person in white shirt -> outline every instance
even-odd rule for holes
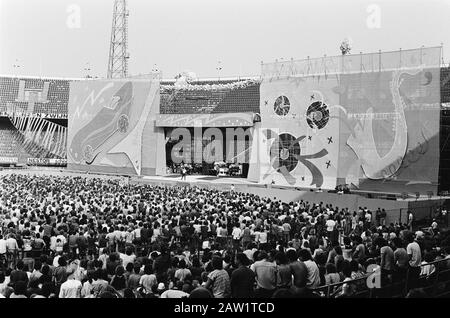
[[[67,279],[61,286],[59,294],[59,298],[81,298],[81,293],[82,285],[80,281],[76,279],[75,278],[75,273],[74,271],[69,274]]]
[[[67,239],[66,238],[63,234],[64,233],[57,235],[56,239],[60,239],[63,246],[67,243]]]
[[[266,228],[264,229],[263,229],[259,232],[258,239],[259,247],[264,249],[268,241],[268,235],[267,233],[268,229]]]
[[[126,254],[120,253],[120,258],[122,261],[122,265],[125,269],[129,262],[130,263],[134,263],[136,256],[133,252],[131,247],[127,247],[125,253]]]
[[[332,219],[331,218],[326,221],[327,232],[333,232],[334,228],[336,224],[336,222]]]
[[[6,257],[7,247],[6,241],[0,233],[0,259],[4,259],[2,258]]]
[[[328,239],[332,240],[333,238],[333,232],[335,228],[336,224],[336,222],[330,217],[326,222],[325,224],[327,229],[327,235]]]
[[[414,238],[414,236],[412,233],[408,233],[406,239],[409,243],[406,249],[409,259],[409,279],[408,284],[409,288],[414,288],[417,286],[421,270],[420,266],[422,262],[422,255],[420,246]]]
[[[143,225],[140,225],[136,227],[133,231],[135,239],[138,242],[140,242],[141,238],[141,226]]]
[[[173,298],[171,299],[185,298],[189,297],[189,294],[181,290],[170,289],[165,291],[161,294],[160,298]]]
[[[13,213],[11,220],[16,226],[19,220],[16,215],[16,213]]]
[[[247,248],[247,249],[242,252],[247,256],[248,259],[252,261],[254,260],[253,258],[254,254],[257,250],[253,244],[255,243],[250,243]]]
[[[235,225],[233,228],[232,235],[233,240],[233,244],[235,248],[239,247],[240,241],[242,235],[242,231],[239,225]]]

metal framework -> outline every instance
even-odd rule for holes
[[[112,25],[110,48],[109,57],[107,78],[123,78],[128,76],[128,65],[129,53],[127,52],[128,30],[128,20],[129,12],[127,8],[127,0],[114,0],[113,20]]]

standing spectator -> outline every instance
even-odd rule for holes
[[[286,221],[286,218],[285,221],[282,225],[283,231],[283,237],[284,241],[288,242],[290,239],[291,226],[289,222]]]
[[[292,288],[294,293],[297,295],[303,292],[306,287],[307,281],[308,270],[306,266],[303,262],[298,260],[298,256],[296,250],[287,250],[286,254],[293,277],[293,284]]]
[[[414,217],[413,213],[410,211],[408,211],[407,214],[407,223],[408,221],[407,226],[409,231],[413,231],[413,227]]]
[[[214,298],[227,298],[231,295],[230,280],[228,273],[223,268],[223,261],[221,257],[217,256],[213,256],[212,260],[212,264],[213,270],[212,272],[208,274],[208,279],[204,288],[211,289],[213,294]]]
[[[9,297],[10,298],[27,298],[26,293],[27,290],[26,285],[27,287],[26,282],[22,281],[19,281],[13,285],[15,286],[13,287],[14,291]]]
[[[147,294],[152,293],[152,290],[153,286],[157,286],[157,276],[153,274],[152,267],[151,269],[150,265],[146,265],[144,268],[144,273],[141,277],[139,283],[140,286],[142,286]]]
[[[87,275],[87,279],[82,285],[82,287],[80,293],[81,298],[91,298],[93,297],[92,292],[93,274],[95,272],[88,272]]]
[[[242,231],[240,228],[238,223],[237,223],[235,224],[234,224],[232,232],[233,244],[233,248],[236,249],[239,247],[240,243],[241,235],[242,235]]]
[[[155,271],[156,277],[158,281],[165,281],[167,278],[167,271],[170,267],[171,265],[171,261],[170,256],[167,252],[166,248],[164,247],[165,246],[161,247],[161,253],[155,260],[153,264],[153,270]]]
[[[251,268],[255,273],[256,277],[257,287],[255,291],[255,296],[258,298],[270,298],[277,287],[277,266],[275,262],[268,260],[269,257],[266,251],[260,251],[259,256],[259,260],[252,264]]]
[[[377,226],[381,226],[381,210],[382,209],[378,208],[375,213],[376,225]]]
[[[22,260],[20,260],[17,262],[16,269],[11,272],[10,278],[10,282],[13,286],[18,282],[20,281],[25,283],[25,285],[27,285],[29,280],[28,277],[27,273],[24,269],[24,264]]]
[[[9,263],[10,262],[12,266],[15,266],[16,264],[19,251],[19,246],[17,241],[13,234],[10,234],[6,241],[7,251],[7,255]]]
[[[70,271],[72,272],[67,272],[67,280],[63,283],[61,284],[59,294],[59,298],[81,298],[81,293],[82,285],[80,281],[76,279],[75,278],[75,271]]]
[[[92,273],[92,278],[93,282],[92,283],[91,293],[93,297],[97,297],[104,292],[107,288],[109,284],[108,284],[106,271],[105,271],[101,269],[98,269]]]
[[[79,238],[78,233],[74,231],[70,231],[68,240],[69,250],[72,254],[73,255],[77,255],[78,253],[78,242]]]
[[[380,217],[380,226],[385,226],[386,224],[386,218],[387,214],[385,209],[384,208],[381,210]]]
[[[7,261],[7,243],[5,239],[4,239],[2,234],[0,234],[0,266],[2,267],[6,265]]]
[[[129,263],[134,263],[135,259],[136,261],[136,256],[133,252],[133,248],[130,246],[129,245],[126,249],[125,254],[121,253],[120,254],[120,258],[122,261],[122,266],[124,266],[126,268]]]
[[[134,263],[133,266],[133,271],[130,275],[127,282],[127,286],[132,290],[136,290],[139,285],[141,276],[140,273],[140,264],[138,263]]]
[[[231,279],[231,294],[232,298],[253,298],[253,291],[255,283],[255,274],[252,270],[248,268],[250,262],[246,255],[242,253],[238,253],[236,256],[236,262],[237,268],[232,272]]]
[[[286,253],[279,251],[275,256],[276,261],[277,265],[277,288],[282,288],[289,289],[290,291],[292,284],[292,275],[290,266],[288,264],[288,260],[285,254]]]
[[[180,168],[181,172],[181,180],[186,180],[187,169],[186,168],[184,164],[182,164]]]
[[[305,265],[307,269],[307,277],[306,288],[310,289],[314,289],[320,285],[320,274],[319,269],[317,265],[312,258],[311,254],[308,250],[304,249],[303,249],[299,251],[299,258]]]
[[[392,240],[392,244],[394,248],[394,265],[395,263],[394,269],[393,280],[396,282],[400,281],[406,278],[406,275],[409,263],[409,257],[407,252],[403,245],[403,243],[401,239],[397,237]]]
[[[180,260],[178,264],[179,269],[176,270],[174,275],[175,279],[179,281],[184,282],[187,278],[192,276],[191,272],[187,267],[186,269],[186,264],[185,260]]]
[[[378,238],[376,244],[380,251],[380,255],[381,261],[380,259],[381,275],[382,283],[386,284],[392,282],[392,276],[394,269],[395,259],[394,252],[387,242],[384,238]]]
[[[356,244],[355,250],[353,253],[352,259],[353,259],[361,263],[365,261],[367,256],[366,246],[364,245],[361,237],[360,236],[356,236],[354,240],[355,246]]]
[[[55,284],[55,288],[56,294],[59,294],[59,291],[61,286],[67,279],[67,262],[64,256],[60,256],[58,260],[58,267],[56,267],[53,273],[53,283]]]
[[[34,266],[33,271],[30,275],[29,278],[29,283],[36,280],[37,282],[42,275],[41,269],[42,265],[42,264],[40,260],[38,260],[34,262]]]
[[[112,278],[110,283],[111,287],[113,287],[123,298],[124,291],[126,287],[126,279],[124,275],[125,271],[124,267],[119,265],[116,269],[115,274]]]
[[[336,284],[340,282],[340,276],[336,271],[336,266],[332,263],[327,263],[326,265],[325,284],[328,285]]]
[[[333,244],[338,242],[334,242],[333,237],[333,233],[335,229],[336,223],[333,219],[333,218],[331,215],[326,222],[326,224],[325,222],[327,232],[327,236]]]
[[[406,250],[409,258],[408,277],[408,289],[412,289],[417,287],[418,281],[420,275],[420,271],[421,271],[420,267],[422,260],[421,248],[415,239],[413,233],[408,233],[406,237],[408,244]]]

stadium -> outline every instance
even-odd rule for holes
[[[359,155],[390,152],[395,136],[394,124],[395,104],[383,105],[371,96],[365,96],[366,109],[358,112],[355,107],[357,99],[336,94],[340,100],[324,91],[339,81],[347,81],[350,90],[366,85],[363,89],[372,89],[371,95],[385,94],[373,88],[374,82],[387,86],[393,72],[381,69],[391,63],[388,59],[423,53],[428,49],[422,48],[405,52],[377,53],[364,56],[345,56],[342,63],[347,59],[369,60],[380,59],[380,65],[370,65],[371,69],[353,74],[353,70],[342,71],[325,67],[326,63],[342,68],[332,61],[343,57],[333,57],[264,65],[262,72],[270,67],[274,69],[255,78],[222,80],[195,80],[180,87],[176,80],[159,80],[157,74],[148,80],[139,78],[101,80],[85,79],[64,80],[60,79],[1,77],[2,94],[1,99],[1,164],[6,167],[58,166],[73,171],[125,175],[147,179],[152,176],[166,177],[169,181],[178,177],[181,163],[189,164],[197,181],[219,179],[244,186],[263,185],[304,192],[307,197],[313,189],[334,190],[340,186],[347,186],[361,197],[384,200],[388,210],[407,209],[417,203],[416,196],[426,199],[427,208],[419,218],[430,216],[430,196],[434,199],[432,208],[443,203],[437,196],[445,197],[449,189],[448,179],[444,177],[448,172],[448,109],[450,86],[448,67],[440,67],[440,58],[436,56],[435,65],[421,71],[410,79],[409,95],[415,95],[414,89],[420,89],[431,100],[404,98],[417,108],[435,101],[436,110],[430,118],[429,127],[418,128],[413,123],[427,114],[417,112],[406,115],[410,130],[398,157],[377,167],[347,166],[347,161],[356,162],[355,150],[347,145],[348,133],[344,129],[353,129],[357,119],[366,115],[367,107],[372,106],[381,120],[374,122],[374,136],[383,130],[385,140],[379,140],[373,145],[376,149],[362,149]],[[258,153],[257,140],[270,129],[279,134],[266,154]],[[234,163],[238,167],[235,179],[226,174],[217,177],[217,163],[223,163],[224,168]],[[302,79],[311,82],[307,92],[294,93]],[[342,136],[326,136],[322,133],[333,124]],[[295,157],[296,153],[318,154],[314,161]],[[306,62],[311,66],[311,75],[296,74]],[[134,126],[138,117],[144,130],[138,133],[128,128]],[[129,98],[119,108],[113,105],[115,99]],[[340,117],[339,121],[333,120],[331,104]],[[285,158],[279,157],[283,149],[292,149]],[[429,91],[425,93],[423,83],[430,79]],[[359,64],[352,66],[358,69],[367,69],[369,65]],[[123,131],[116,132],[121,122],[125,118]],[[311,146],[307,143],[315,136],[318,142]],[[99,132],[101,126],[111,121],[111,125]],[[284,103],[289,108],[280,111],[279,105]],[[317,114],[322,120],[316,121],[310,114]],[[441,48],[429,49],[438,55]],[[142,122],[142,114],[148,114],[146,121]],[[303,135],[302,143],[295,137]],[[149,109],[138,109],[147,104]],[[414,200],[405,201],[405,195]],[[401,201],[403,205],[395,205],[396,201]],[[290,125],[286,132],[281,128]],[[282,120],[281,127],[275,120]],[[322,201],[323,193],[317,203]],[[101,109],[110,109],[109,113]]]
[[[196,78],[195,74],[182,73],[174,79],[164,79],[159,72],[137,76],[127,76],[126,36],[121,40],[111,40],[108,77],[104,78],[77,78],[71,79],[0,75],[0,158],[2,185],[2,238],[23,241],[45,237],[46,248],[12,248],[13,252],[0,252],[4,269],[11,265],[13,272],[47,262],[50,256],[81,261],[86,270],[86,257],[99,258],[109,248],[105,280],[113,285],[113,291],[105,289],[95,294],[109,293],[119,297],[156,294],[165,291],[177,291],[185,296],[194,295],[195,286],[185,287],[185,268],[199,284],[204,277],[194,274],[192,262],[186,255],[198,253],[197,260],[220,246],[233,252],[220,254],[229,263],[251,261],[253,265],[270,260],[281,266],[291,263],[317,263],[320,283],[307,281],[306,286],[276,285],[257,278],[254,294],[258,297],[271,297],[283,288],[286,297],[318,295],[322,297],[354,297],[384,297],[405,296],[414,273],[420,268],[414,287],[421,286],[420,292],[433,290],[433,296],[449,295],[448,264],[442,263],[435,248],[421,249],[428,261],[413,266],[406,277],[395,278],[394,268],[381,263],[382,287],[361,288],[360,283],[372,277],[368,270],[358,276],[358,263],[366,269],[377,263],[369,254],[392,245],[399,233],[408,230],[416,235],[412,240],[405,234],[406,241],[439,243],[448,259],[448,214],[450,183],[450,66],[443,65],[442,46],[360,54],[349,54],[294,60],[261,63],[261,72],[255,76],[214,79]],[[136,259],[146,254],[154,265],[165,253],[162,247],[168,244],[179,260],[171,267],[180,279],[168,280],[164,273],[147,269],[148,261],[142,261],[142,274],[136,269]],[[130,255],[134,255],[131,271],[140,276],[155,276],[149,281],[138,281],[134,289],[117,283],[130,262]],[[356,228],[365,236],[377,234],[366,248],[374,248],[361,258],[360,237],[350,244],[344,239],[354,234]],[[115,0],[114,15],[125,19],[113,27],[112,38],[126,26],[126,1]],[[346,249],[353,245],[350,275],[336,262],[342,245]],[[103,246],[90,246],[90,239],[99,239],[103,229],[113,233],[124,233],[120,240],[111,239]],[[54,196],[47,213],[30,216],[28,212],[46,210],[46,204],[39,206],[35,198],[44,198],[40,184]],[[176,212],[192,227],[193,234],[186,229],[171,233]],[[192,202],[192,216],[184,216],[185,203],[172,201],[166,192]],[[113,191],[120,193],[118,209],[99,207],[114,198]],[[128,261],[109,269],[113,253]],[[13,184],[24,186],[11,200],[6,198]],[[63,299],[65,287],[64,280],[57,282],[55,294]],[[106,225],[97,229],[85,219],[93,216]],[[287,251],[300,241],[299,260]],[[102,203],[92,196],[92,188],[107,196]],[[147,227],[154,230],[145,244],[141,234]],[[101,272],[92,262],[93,280],[100,280]],[[58,229],[78,217],[75,228]],[[221,269],[211,253],[212,273]],[[170,209],[159,208],[158,199],[171,203]],[[34,234],[30,234],[30,222],[42,230]],[[72,180],[86,180],[82,191]],[[57,250],[59,235],[68,243]],[[212,296],[219,298],[225,295],[213,287]],[[211,289],[213,282],[207,279],[201,288]],[[294,217],[309,210],[314,217]],[[10,287],[10,293],[18,294],[17,285]],[[342,278],[330,280],[340,269]],[[233,297],[249,297],[232,290]],[[200,201],[190,195],[189,191],[199,194]],[[286,247],[286,254],[277,250],[280,245]],[[21,228],[15,211],[22,215]],[[127,233],[140,233],[129,240]],[[238,208],[247,211],[238,217]],[[272,232],[277,223],[282,230]],[[56,268],[67,266],[55,261]],[[218,202],[208,201],[216,194]],[[76,240],[86,236],[85,244]],[[25,192],[28,184],[34,192]],[[104,214],[113,210],[112,218]],[[252,235],[243,234],[248,227]],[[319,254],[329,255],[323,261]]]

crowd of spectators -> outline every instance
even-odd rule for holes
[[[421,277],[430,277],[442,266],[450,268],[450,235],[443,227],[441,220],[434,220],[428,230],[413,231],[413,224],[386,223],[386,212],[380,209],[374,212],[362,207],[355,211],[341,209],[330,204],[314,204],[303,201],[287,202],[234,191],[222,191],[197,187],[159,186],[147,184],[124,184],[118,180],[91,177],[14,174],[0,176],[0,297],[16,298],[170,298],[317,297],[321,297],[320,286],[335,284],[330,297],[352,297],[365,288],[368,271],[379,270],[382,284],[390,284],[408,279],[409,295],[421,295],[418,282]],[[447,258],[449,261],[434,265],[433,261]]]

